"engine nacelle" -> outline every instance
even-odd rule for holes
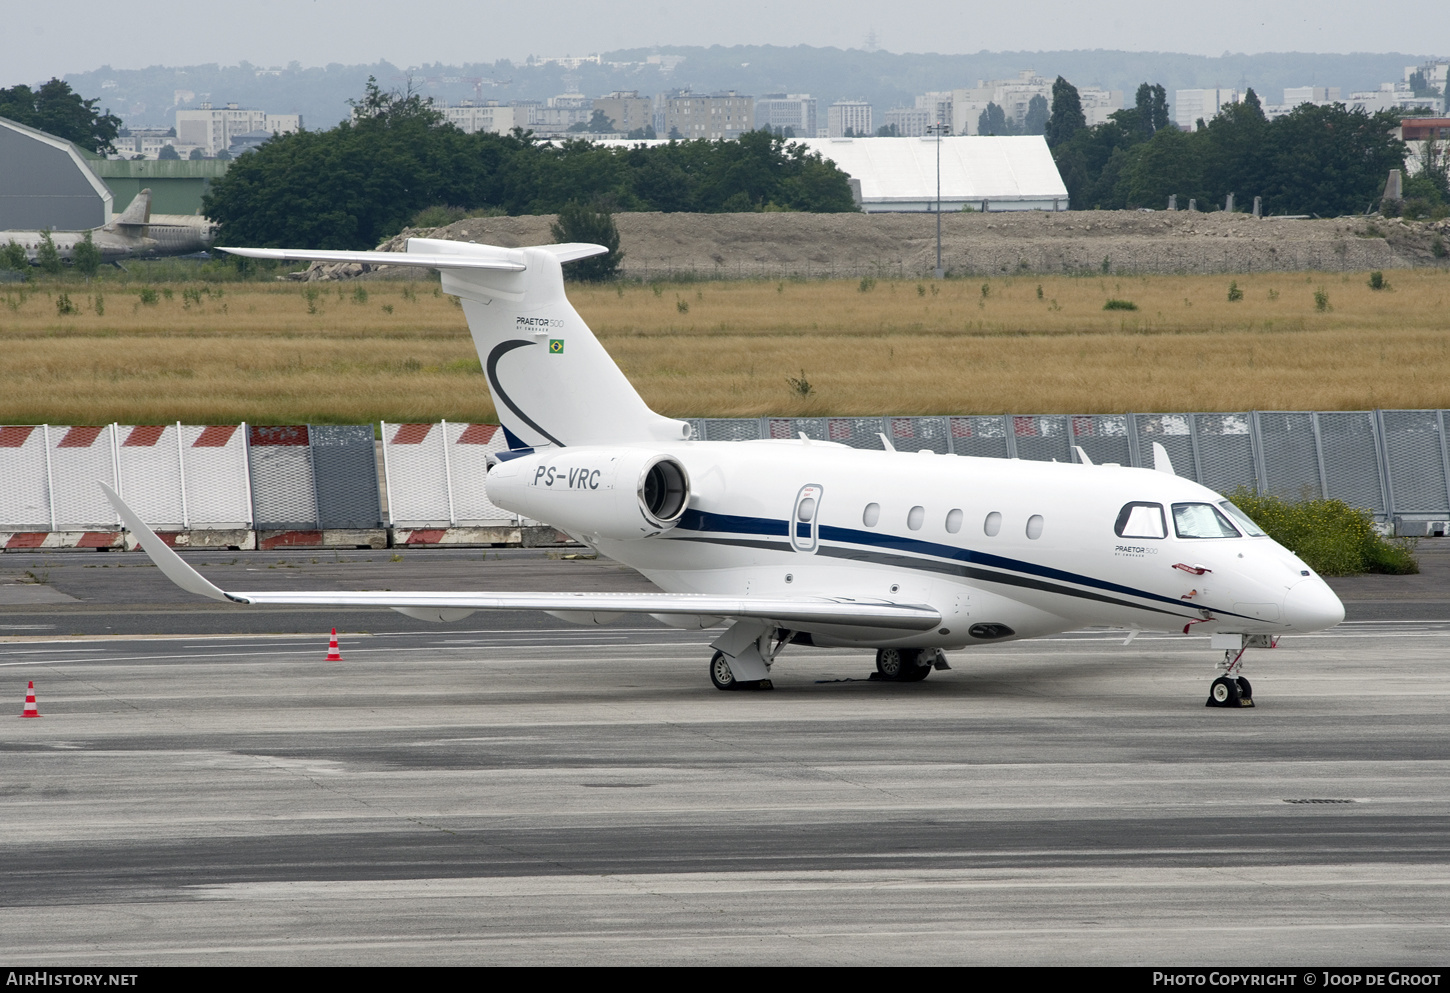
[[[495,505],[575,534],[620,540],[648,537],[672,529],[684,514],[690,496],[689,479],[684,466],[673,456],[641,449],[592,447],[572,447],[550,450],[497,462],[489,471],[486,481],[487,496]]]

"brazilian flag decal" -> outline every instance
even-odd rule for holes
[[[562,354],[564,350],[564,341],[561,339],[551,339],[549,342],[549,352],[552,354]]]

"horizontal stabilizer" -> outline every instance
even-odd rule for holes
[[[885,601],[819,597],[736,597],[694,594],[640,593],[615,594],[536,592],[501,593],[357,591],[293,591],[225,592],[201,576],[155,534],[108,485],[100,484],[127,528],[139,537],[142,548],[168,579],[187,591],[216,599],[246,604],[272,604],[406,608],[412,617],[424,610],[454,611],[486,609],[711,616],[770,620],[787,627],[819,624],[917,631],[933,628],[942,621],[939,611],[926,605],[898,604]]]
[[[601,245],[585,243],[564,243],[536,246],[555,255],[561,263],[565,263],[585,258],[608,253],[609,249]]]
[[[481,269],[519,272],[527,268],[522,261],[494,256],[413,252],[347,251],[218,247],[218,250],[249,258],[336,263],[357,263],[375,265],[408,266],[442,269]]]

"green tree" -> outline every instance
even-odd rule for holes
[[[174,145],[168,144],[162,146],[158,154],[158,160],[180,160],[180,156]]]
[[[1057,76],[1052,88],[1052,106],[1044,134],[1049,148],[1054,148],[1068,141],[1080,130],[1086,128],[1086,119],[1082,110],[1080,95],[1077,89],[1061,76]]]
[[[0,249],[0,266],[26,273],[30,268],[29,258],[23,246],[11,239]]]
[[[41,243],[37,251],[36,261],[40,269],[48,275],[57,276],[63,271],[63,263],[52,237],[51,233],[48,229],[41,232]]]
[[[573,201],[562,209],[550,229],[556,243],[583,243],[601,245],[610,250],[606,253],[566,264],[565,275],[584,281],[601,281],[614,276],[624,256],[619,247],[618,229],[609,211],[591,209]]]
[[[1153,85],[1143,82],[1135,93],[1135,110],[1137,114],[1137,127],[1145,137],[1150,137],[1158,131],[1170,126],[1165,89],[1161,84]]]
[[[91,231],[86,231],[82,241],[76,245],[72,251],[72,264],[75,269],[87,277],[95,277],[103,260],[101,251],[95,246]]]
[[[1045,133],[1049,117],[1049,108],[1046,98],[1040,94],[1036,94],[1031,98],[1024,119],[1022,133],[1028,135],[1041,135]]]
[[[1012,135],[1018,133],[1014,121],[1007,118],[1003,109],[993,102],[989,102],[986,109],[978,116],[978,134],[983,135]]]
[[[193,148],[188,156],[188,160],[198,161],[205,158],[204,154],[200,148]]]
[[[23,84],[0,90],[0,116],[65,139],[96,153],[111,151],[113,140],[118,136],[121,120],[107,111],[103,113],[96,109],[100,98],[84,100],[63,81],[53,78],[35,90]]]

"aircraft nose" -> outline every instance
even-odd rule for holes
[[[1294,628],[1301,631],[1315,631],[1329,628],[1343,621],[1345,614],[1343,605],[1337,596],[1323,580],[1316,577],[1296,584],[1286,594],[1284,608],[1286,621]]]

